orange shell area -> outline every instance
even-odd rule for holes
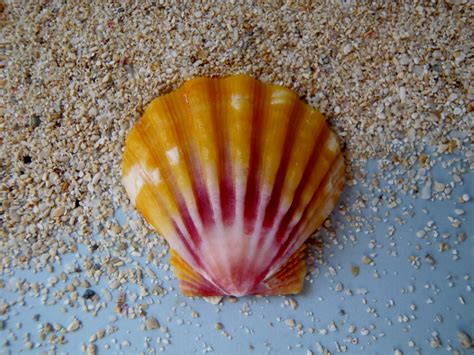
[[[301,291],[304,279],[304,242],[321,224],[335,206],[344,185],[344,163],[337,137],[329,127],[321,113],[303,102],[290,90],[281,86],[265,84],[243,74],[224,78],[197,78],[186,82],[179,89],[153,100],[127,137],[122,165],[123,182],[131,201],[146,219],[169,243],[172,249],[171,263],[180,282],[181,291],[187,295],[201,295],[292,294]]]

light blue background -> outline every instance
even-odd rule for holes
[[[428,201],[398,194],[400,205],[393,209],[387,209],[385,201],[377,213],[371,210],[369,201],[362,214],[366,217],[382,216],[389,210],[389,214],[370,234],[364,221],[362,231],[356,232],[336,210],[331,217],[337,239],[332,239],[324,233],[325,246],[323,259],[316,261],[317,273],[310,276],[302,294],[292,297],[300,304],[296,310],[284,306],[285,297],[270,297],[266,298],[246,297],[233,304],[226,301],[218,306],[210,304],[201,299],[188,299],[177,292],[177,281],[171,272],[152,267],[159,277],[161,285],[170,291],[163,297],[147,297],[145,301],[155,300],[148,310],[148,315],[156,317],[163,326],[169,328],[169,344],[157,344],[157,338],[165,339],[167,334],[160,330],[144,331],[141,320],[120,318],[112,324],[113,309],[119,290],[113,291],[114,299],[96,318],[78,308],[61,314],[62,302],[52,306],[44,306],[28,292],[25,297],[26,307],[14,306],[7,316],[0,317],[6,320],[7,328],[0,333],[3,343],[7,338],[12,345],[0,347],[5,353],[9,349],[15,354],[23,348],[22,334],[30,331],[32,340],[37,344],[38,336],[37,323],[32,320],[33,314],[41,314],[40,322],[58,322],[67,327],[75,314],[83,323],[83,327],[74,333],[67,334],[68,344],[57,347],[58,352],[79,353],[82,342],[86,344],[91,335],[111,324],[120,329],[97,343],[99,352],[104,353],[104,344],[110,344],[109,352],[134,353],[145,351],[144,338],[150,337],[150,347],[170,353],[201,353],[209,346],[217,353],[233,354],[242,353],[306,353],[308,349],[317,354],[320,345],[336,354],[336,343],[347,346],[347,353],[392,353],[396,347],[411,355],[419,348],[424,354],[445,353],[452,348],[462,351],[457,339],[458,330],[463,330],[473,335],[474,315],[472,291],[473,279],[465,280],[465,276],[472,276],[474,255],[473,230],[473,202],[458,205],[457,197],[465,192],[474,197],[474,173],[464,175],[464,184],[454,190],[453,198],[445,201]],[[15,270],[9,282],[4,274],[3,279],[11,285],[17,278],[45,282],[52,275],[46,272],[34,274],[30,271]],[[436,239],[430,232],[425,239],[418,239],[415,234],[431,220],[435,221],[439,235]],[[362,186],[347,187],[342,198],[342,203],[351,204],[359,193],[366,191]],[[448,222],[447,215],[454,216],[453,208],[462,208],[466,214],[457,217],[463,221],[461,228],[456,229]],[[435,180],[446,182],[453,180],[446,170],[438,165],[433,172]],[[433,331],[438,332],[442,345],[440,349],[433,349],[429,342]],[[289,318],[303,325],[304,333],[299,336],[296,328],[291,329],[285,322]],[[354,335],[360,343],[354,346],[348,340],[350,323],[358,327]],[[11,302],[19,297],[7,288],[1,291],[1,297]],[[363,265],[361,256],[376,253],[374,266]],[[328,327],[333,320],[339,330],[322,335],[319,330]],[[225,337],[215,327],[215,322],[221,322],[232,339]],[[421,265],[418,271],[409,261],[411,255],[419,257]],[[448,243],[452,249],[442,253],[437,250],[440,241]],[[467,241],[457,245],[457,236],[462,230],[467,234]],[[436,261],[434,269],[423,259],[428,252]],[[90,287],[97,292],[108,285],[104,276],[100,284]],[[354,277],[351,272],[351,265],[360,265],[360,276]],[[377,162],[370,162],[368,171],[377,173]],[[63,256],[63,266],[75,259],[73,255]],[[344,285],[344,290],[338,293],[333,289],[338,281]],[[390,224],[397,229],[391,239],[387,235]],[[135,285],[129,284],[121,290],[138,291]],[[47,351],[50,346],[34,347],[34,352]],[[453,262],[453,249],[458,250],[459,260]],[[408,322],[399,322],[398,317],[404,315],[410,318]],[[18,339],[13,341],[8,329],[13,329]],[[371,330],[367,336],[361,335],[362,327]],[[246,304],[251,311],[251,315],[242,314]],[[199,312],[200,318],[191,318],[192,311]],[[374,249],[368,248],[371,240],[377,241]],[[445,241],[441,236],[444,232],[452,235]],[[436,315],[442,315],[443,322],[435,322]],[[350,242],[349,235],[355,235],[357,243]],[[401,225],[395,220],[400,216],[406,224]],[[22,329],[14,329],[17,321],[22,323]],[[310,327],[317,329],[313,335],[307,331]],[[465,305],[460,304],[459,295],[465,299]],[[409,308],[411,304],[418,306],[415,312]],[[380,278],[373,278],[374,271],[379,272]],[[370,306],[378,316],[367,312]],[[415,347],[409,347],[409,340],[415,341]],[[128,339],[130,346],[119,345]],[[334,268],[336,275],[329,273],[330,267]],[[348,289],[352,290],[353,296],[345,294]],[[387,307],[391,299],[394,303],[394,307]],[[385,199],[390,196],[385,192],[381,192]],[[55,275],[62,271],[56,266]],[[411,218],[406,212],[415,213]],[[82,248],[80,254],[88,254]]]

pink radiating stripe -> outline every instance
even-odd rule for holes
[[[259,201],[261,197],[258,188],[258,183],[259,179],[254,175],[258,174],[252,170],[254,169],[249,169],[249,180],[247,185],[247,189],[245,197],[244,223],[244,233],[247,235],[251,235],[255,227],[255,223],[257,216]],[[250,164],[256,164],[255,159],[251,159]]]
[[[260,102],[264,101],[261,94],[262,92],[260,83],[255,83],[253,96],[255,109],[252,113],[252,119],[251,142],[248,176],[247,188],[245,196],[244,223],[244,233],[247,235],[251,235],[255,227],[255,222],[257,218],[258,207],[261,196],[259,187],[260,183],[259,175],[260,171],[261,153],[260,147],[261,143],[259,139],[262,127]]]
[[[172,124],[177,141],[183,152],[185,163],[186,161],[186,166],[190,167],[189,171],[192,188],[198,212],[204,228],[208,227],[214,224],[214,218],[211,206],[210,198],[204,180],[205,178],[203,173],[204,167],[200,165],[200,159],[196,152],[199,151],[190,145],[194,142],[192,138],[187,136],[186,130],[181,129],[180,123],[182,118],[174,112],[174,106],[166,100],[165,101],[166,106],[172,118]],[[184,103],[183,107],[186,107],[190,104],[188,103],[186,91],[183,94]]]
[[[200,246],[199,245],[202,239],[197,229],[186,205],[184,199],[182,201],[182,195],[177,193],[176,196],[178,203],[181,218],[185,227],[190,238],[194,242],[196,246]]]
[[[290,114],[282,154],[275,181],[272,191],[269,203],[268,203],[263,224],[265,228],[271,229],[278,211],[280,204],[281,196],[284,185],[290,159],[291,153],[293,149],[297,130],[301,120],[299,101],[295,99]],[[259,245],[260,247],[261,242],[260,240]]]
[[[236,200],[234,179],[232,175],[232,170],[231,157],[228,156],[224,158],[224,171],[220,178],[220,195],[222,212],[223,224],[228,226],[232,225],[235,219],[235,208]]]
[[[189,235],[192,241],[198,246],[201,240],[201,238],[198,232],[187,207],[184,199],[176,184],[173,179],[172,174],[169,168],[166,164],[160,164],[160,160],[153,149],[150,149],[150,153],[155,163],[160,169],[166,171],[162,175],[165,182],[175,198],[181,217]],[[142,132],[141,126],[137,126],[137,130],[142,139],[149,144],[148,136]],[[143,174],[145,178],[147,178],[147,174],[142,170]],[[159,205],[163,207],[163,203],[159,200]]]
[[[230,127],[227,123],[228,117],[222,119],[223,116],[229,114],[228,107],[222,103],[230,101],[230,96],[226,97],[226,85],[219,81],[214,81],[211,86],[212,90],[211,97],[217,98],[216,102],[212,107],[212,121],[218,157],[217,165],[218,169],[220,212],[222,219],[223,225],[231,225],[235,217],[235,191],[233,174],[232,159],[229,146],[229,132]],[[218,99],[223,96],[221,101]]]
[[[286,245],[284,253],[281,255],[285,256],[291,249],[295,248],[295,244],[298,249],[302,243],[303,244],[305,240],[301,240],[298,238],[290,238],[292,239],[287,239],[288,243],[285,243]],[[325,205],[330,202],[331,194],[330,192],[326,197],[321,205]],[[335,188],[342,188],[342,183],[341,180]],[[291,257],[291,254],[288,256]]]
[[[319,186],[316,190],[307,206],[304,211],[301,218],[298,222],[293,228],[288,237],[286,241],[291,240],[298,231],[302,223],[307,220],[308,214],[312,212],[309,210],[309,206],[317,199],[320,192],[323,187],[327,184],[329,179],[331,179],[335,176],[331,174],[333,172],[330,168],[321,181]],[[329,163],[329,167],[338,168],[338,167],[331,166],[336,162],[339,157],[342,159],[341,154],[335,154],[333,158]],[[327,199],[327,195],[323,201],[324,203]]]
[[[303,212],[302,216],[298,222],[293,228],[285,240],[280,247],[278,251],[269,264],[269,266],[256,278],[260,283],[266,277],[272,266],[276,264],[278,260],[284,256],[289,249],[290,244],[296,243],[299,238],[296,234],[299,230],[300,225],[306,220],[306,217],[309,212],[309,207],[314,200],[318,198],[318,194],[327,181],[330,176],[331,171],[329,169],[321,181],[319,187],[315,191],[310,201]],[[340,155],[336,154],[332,161],[330,162],[330,166],[335,160]],[[278,237],[280,241],[283,237]],[[322,201],[326,201],[327,197]],[[279,233],[282,233],[280,229]]]
[[[172,219],[172,223],[178,235],[178,236],[184,245],[187,251],[196,265],[202,269],[203,267],[203,263],[201,259],[198,255],[196,250],[198,249],[193,246],[191,246],[188,239],[183,232],[179,227],[176,222]],[[188,265],[190,262],[187,260]]]
[[[192,169],[192,174],[194,179],[193,189],[197,206],[198,212],[200,216],[204,228],[209,228],[213,226],[215,222],[215,220],[213,212],[209,194],[203,178],[202,177],[202,173],[198,172],[196,174],[195,170],[196,168],[194,163],[191,163]],[[194,160],[191,156],[191,161]]]
[[[328,136],[329,131],[327,127],[324,125],[315,140],[315,145],[312,152],[304,171],[302,178],[298,185],[291,205],[280,223],[280,225],[275,237],[278,242],[282,239],[285,233],[284,233],[289,224],[292,220],[297,209],[299,205],[305,188],[309,182],[309,180],[314,169],[317,169],[317,162],[320,157],[321,151]],[[317,191],[318,187],[314,190]]]

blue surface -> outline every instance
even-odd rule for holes
[[[151,348],[170,353],[200,353],[212,350],[217,353],[305,353],[309,350],[316,354],[323,347],[336,354],[337,346],[347,346],[347,353],[392,353],[397,348],[410,355],[420,348],[424,354],[435,353],[441,354],[453,349],[468,352],[460,347],[457,338],[458,331],[463,330],[473,335],[474,313],[472,292],[474,267],[473,218],[474,209],[472,201],[459,205],[456,198],[465,192],[474,197],[474,173],[464,175],[464,184],[453,191],[453,198],[442,201],[428,201],[398,194],[399,204],[394,208],[387,208],[388,193],[381,190],[382,202],[377,212],[372,209],[369,201],[359,216],[355,211],[348,213],[355,218],[362,217],[360,230],[354,229],[337,210],[332,214],[330,227],[321,232],[325,242],[323,254],[317,255],[314,265],[317,271],[308,277],[303,293],[293,297],[299,304],[296,310],[284,305],[288,297],[243,298],[234,303],[225,302],[216,306],[199,299],[192,300],[177,293],[177,281],[171,272],[151,266],[157,274],[159,282],[169,292],[163,297],[149,296],[129,304],[151,303],[147,312],[169,330],[144,331],[140,319],[127,319],[121,316],[113,323],[115,301],[121,290],[112,290],[113,300],[94,317],[79,307],[73,308],[67,306],[68,312],[62,314],[63,301],[51,306],[44,305],[28,291],[25,295],[26,308],[14,304],[6,319],[7,329],[0,332],[2,342],[9,338],[10,346],[2,345],[1,349],[15,353],[23,349],[23,333],[30,332],[33,343],[38,344],[38,323],[59,323],[66,327],[76,314],[83,324],[82,328],[73,333],[66,334],[67,343],[56,348],[60,352],[78,353],[82,343],[88,343],[89,338],[100,329],[112,325],[118,327],[118,331],[97,342],[99,353],[105,353],[104,345],[109,344],[111,353],[128,353],[149,352]],[[8,290],[19,278],[45,283],[52,274],[45,272],[34,274],[30,271],[15,270],[1,296],[10,302],[18,299],[17,294]],[[351,206],[366,187],[346,187],[341,203]],[[422,239],[416,236],[417,231],[426,227],[429,221],[435,221],[437,234],[431,231]],[[447,171],[438,167],[433,172],[434,179],[447,182],[452,180]],[[57,265],[54,274],[58,275],[63,267],[74,260],[76,255],[63,256],[62,266]],[[437,332],[442,346],[435,350],[430,344],[433,332]],[[448,220],[447,215],[457,217],[463,222],[460,228],[454,228]],[[90,287],[98,292],[108,284],[106,277],[102,277],[101,284]],[[442,253],[438,250],[439,242],[446,242],[452,248]],[[376,265],[366,265],[361,261],[364,255],[371,256]],[[410,263],[409,256],[419,257],[419,269]],[[460,232],[467,233],[467,240],[462,243],[456,242]],[[122,290],[138,292],[138,287],[129,283]],[[290,319],[302,325],[301,331],[285,322]],[[360,274],[356,277],[350,272],[353,265],[360,266]],[[462,208],[466,213],[461,216],[454,216],[453,208]],[[424,258],[429,253],[436,260],[432,267]],[[217,322],[221,322],[228,337],[214,327]],[[50,344],[34,348],[34,352],[50,350]],[[377,173],[377,162],[371,162],[368,170]],[[348,334],[351,323],[357,327],[355,334]],[[334,291],[338,282],[345,288],[340,292]],[[40,322],[35,322],[31,317],[40,313]],[[18,338],[13,340],[8,329],[12,329]],[[396,229],[393,235],[389,236],[390,225]],[[336,237],[331,237],[326,230],[334,230]],[[192,318],[192,311],[199,312],[199,318]],[[351,343],[350,336],[358,339],[358,344]],[[23,323],[21,329],[14,329],[17,322]],[[87,256],[87,250],[80,249],[79,254]],[[373,220],[377,216],[383,219],[375,224]],[[338,330],[330,331],[332,321]],[[452,260],[456,249],[459,260]],[[145,337],[149,338],[149,347],[145,346]],[[64,282],[54,288],[64,289]],[[144,263],[145,258],[132,258]],[[146,279],[145,284],[151,285],[152,280]],[[465,301],[464,306],[459,300],[460,295]],[[375,225],[372,233],[368,225]],[[409,341],[414,341],[414,347],[409,346]],[[48,301],[53,299],[51,289]],[[416,311],[409,307],[416,304]],[[310,326],[316,330],[310,334]],[[371,250],[371,241],[376,244]]]

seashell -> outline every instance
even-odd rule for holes
[[[153,100],[127,137],[122,166],[123,182],[131,201],[153,227],[167,240],[171,247],[171,263],[184,295],[194,296],[295,294],[301,291],[306,270],[304,257],[305,241],[320,226],[336,204],[344,184],[344,163],[337,137],[329,127],[321,113],[303,102],[289,89],[279,86],[266,84],[244,75],[222,78],[198,78],[190,80],[173,92]]]

